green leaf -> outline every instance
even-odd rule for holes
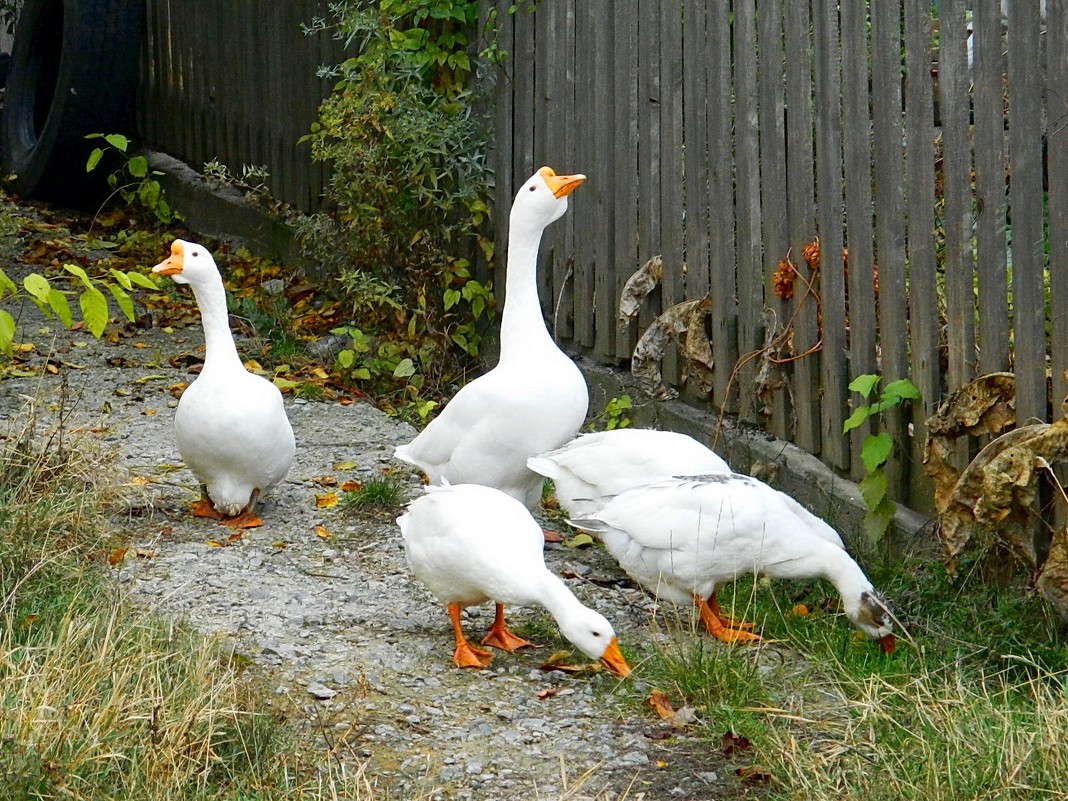
[[[132,300],[127,292],[118,284],[109,282],[107,285],[119,308],[130,322],[135,322],[136,316]]]
[[[403,378],[409,377],[415,373],[415,365],[411,358],[404,358],[396,367],[393,372],[394,377]]]
[[[337,356],[337,364],[343,369],[347,369],[351,368],[355,360],[355,353],[351,350],[347,349],[339,352]]]
[[[887,477],[883,471],[877,470],[866,475],[860,482],[858,486],[862,496],[869,510],[875,510],[885,497],[888,484]]]
[[[136,178],[143,178],[147,176],[148,172],[148,164],[147,159],[143,156],[137,156],[130,159],[127,166],[130,175]]]
[[[132,290],[132,286],[131,279],[123,272],[114,268],[110,268],[109,273],[126,291]]]
[[[64,264],[63,267],[66,271],[78,277],[87,289],[94,289],[92,282],[83,268],[74,264]]]
[[[79,298],[79,303],[86,326],[95,338],[99,338],[105,329],[108,319],[108,308],[106,298],[100,290],[90,285],[82,293]]]
[[[847,433],[852,430],[858,427],[869,417],[870,411],[869,406],[862,406],[857,408],[843,424],[843,434]]]
[[[887,398],[894,397],[900,400],[907,399],[912,399],[917,400],[921,398],[921,394],[917,387],[907,378],[903,378],[895,381],[885,386],[882,392],[882,397]]]
[[[62,292],[54,288],[49,291],[48,302],[50,307],[55,313],[58,318],[67,329],[73,324],[73,316],[66,295]]]
[[[1,268],[0,270],[0,298],[2,298],[5,292],[6,292],[13,296],[16,296],[18,292],[18,288],[14,281],[7,276]]]
[[[351,374],[354,379],[369,380],[370,378],[370,373],[369,369],[365,367],[362,367],[355,370],[353,370]]]
[[[447,289],[444,293],[444,310],[447,311],[459,302],[461,298],[461,291],[454,289]]]
[[[125,274],[130,283],[151,290],[158,290],[159,286],[151,277],[134,271],[131,271]]]
[[[32,273],[23,278],[23,287],[28,293],[40,303],[48,303],[48,299],[51,287],[47,279],[36,273]]]
[[[103,155],[103,150],[100,148],[94,148],[89,155],[86,165],[86,172],[90,172],[95,169],[98,165]]]
[[[881,540],[890,526],[895,512],[894,504],[888,499],[884,498],[877,507],[865,516],[862,523],[863,536],[869,545],[874,545]]]
[[[119,134],[109,134],[104,137],[108,144],[124,153],[127,151],[130,142],[126,136]]]
[[[12,346],[16,327],[14,318],[5,310],[0,310],[0,351],[6,355],[11,356],[13,352]]]
[[[893,448],[893,442],[891,436],[885,432],[866,436],[862,445],[861,458],[868,472],[872,472],[879,468],[888,458]]]
[[[850,390],[857,392],[867,399],[870,395],[881,379],[881,376],[874,374],[864,374],[857,377],[848,385]]]

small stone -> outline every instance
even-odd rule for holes
[[[321,683],[317,682],[313,682],[307,685],[306,690],[311,696],[319,700],[328,700],[337,695],[337,691],[332,689]]]

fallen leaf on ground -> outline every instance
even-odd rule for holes
[[[332,492],[328,493],[320,494],[316,494],[316,507],[321,509],[330,508],[338,504],[338,498],[336,494]]]
[[[335,486],[339,483],[336,478],[332,476],[327,476],[325,475],[312,478],[312,482],[321,486]]]
[[[720,749],[724,756],[730,758],[740,753],[750,750],[751,746],[750,740],[743,736],[738,735],[733,732],[728,730],[722,736],[720,742]]]
[[[766,784],[770,782],[772,778],[770,771],[759,765],[750,765],[736,770],[736,774],[744,784],[754,785],[761,784]]]
[[[356,461],[346,460],[344,461],[338,461],[333,463],[332,468],[339,471],[345,471],[353,469],[357,466]]]
[[[536,693],[536,697],[540,700],[544,700],[551,697],[555,696],[559,691],[554,688],[547,688],[540,690]]]
[[[115,548],[109,555],[108,560],[109,565],[114,566],[123,561],[128,549],[125,547]]]
[[[349,480],[341,483],[340,489],[344,492],[354,492],[362,488],[361,482],[353,480]]]
[[[323,525],[317,525],[314,527],[314,531],[317,536],[325,540],[330,538],[331,534]]]
[[[658,690],[653,690],[646,702],[655,709],[660,718],[666,720],[675,717],[675,710],[666,694],[662,691]]]

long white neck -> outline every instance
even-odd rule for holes
[[[577,611],[584,609],[583,605],[560,578],[547,570],[543,579],[536,585],[538,594],[536,601],[542,605],[553,617],[559,624]]]
[[[542,316],[537,287],[537,264],[538,252],[543,229],[520,221],[514,214],[510,217],[508,243],[505,306],[502,313],[501,332],[501,360],[527,350],[533,346],[546,345],[554,346]]]
[[[847,552],[828,543],[821,554],[821,560],[825,566],[821,574],[836,587],[842,598],[844,610],[854,618],[862,592],[873,592],[873,586],[858,564]]]
[[[224,285],[220,277],[211,277],[210,283],[191,285],[200,311],[205,337],[205,370],[237,366],[243,367],[229,326]]]

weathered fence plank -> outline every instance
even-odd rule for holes
[[[751,422],[758,420],[755,387],[757,356],[763,343],[763,257],[761,235],[760,182],[760,152],[757,9],[755,0],[737,0],[734,7],[734,65],[735,195],[737,251],[738,343],[739,365],[735,381],[738,389],[738,414]]]
[[[619,298],[628,275],[627,264],[638,266],[637,236],[638,228],[638,166],[639,158],[638,123],[638,80],[634,70],[626,67],[638,63],[639,9],[637,4],[627,4],[617,9],[614,19],[614,45],[612,49],[615,61],[614,112],[614,150],[617,160],[615,192],[614,235],[614,259],[606,266],[612,279],[611,292],[606,299],[604,317],[599,324],[614,336],[614,355],[622,360],[628,357],[634,344],[629,331],[616,324],[616,311]]]
[[[677,45],[682,41],[683,0],[662,0],[660,20],[661,64],[660,74],[661,156],[660,164],[661,178],[659,189],[661,196],[661,239],[663,258],[662,309],[666,309],[682,301],[685,295],[684,250],[684,206],[683,73],[682,48]],[[672,384],[678,381],[678,358],[672,350],[663,363],[663,379]]]
[[[662,62],[660,33],[659,0],[639,0],[639,12],[640,16],[638,58],[638,100],[637,111],[639,156],[638,163],[638,224],[637,262],[629,268],[624,264],[619,265],[620,271],[626,273],[646,263],[649,259],[662,253],[661,178],[661,143],[662,139],[660,74]],[[635,339],[637,330],[645,330],[654,319],[660,307],[662,292],[659,285],[641,306],[637,327],[632,324],[627,328]]]
[[[1068,84],[1068,0],[1047,0],[1047,21],[1048,84],[1061,90],[1047,92],[1047,145],[1049,225],[1049,258],[1052,392],[1054,417],[1064,413],[1058,403],[1065,393],[1064,373],[1068,368],[1068,269],[1064,269],[1068,262],[1068,93],[1064,89]]]
[[[848,330],[850,377],[877,372],[875,351],[877,327],[876,303],[873,291],[874,245],[872,191],[871,116],[869,111],[868,14],[863,4],[847,2],[841,6],[843,127],[844,132],[845,208],[848,260]],[[863,466],[860,457],[863,440],[871,431],[871,421],[866,421],[850,434],[851,463],[854,477],[862,476]]]
[[[761,68],[759,72],[759,101],[761,208],[765,297],[764,306],[772,316],[769,323],[775,329],[769,334],[773,337],[788,318],[790,306],[773,292],[774,278],[780,259],[785,258],[789,245],[787,206],[784,117],[785,107],[783,80],[783,15],[782,0],[758,0],[759,46]],[[765,385],[760,399],[761,413],[767,420],[767,425],[776,436],[787,438],[792,434],[785,388],[778,385],[782,375],[781,369],[772,365],[770,360],[763,367]]]
[[[1016,411],[1018,424],[1047,420],[1046,342],[1045,327],[1046,314],[1043,247],[1042,147],[1041,72],[1039,66],[1040,16],[1021,2],[1009,3],[1007,38],[1009,94],[1009,145],[1012,161],[1010,179],[1012,279],[1013,297],[1012,309],[1016,383]]]

